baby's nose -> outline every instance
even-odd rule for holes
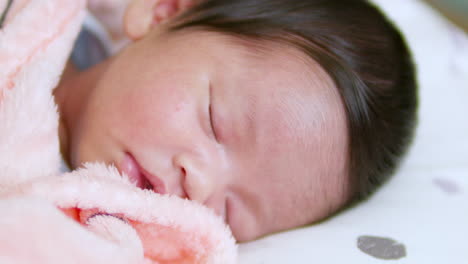
[[[174,162],[178,171],[181,175],[180,187],[185,194],[186,198],[196,201],[202,204],[204,204],[208,201],[215,191],[217,184],[213,175],[214,166],[209,166],[206,162],[199,159],[190,155],[183,155],[183,154],[176,157]]]
[[[195,201],[213,210],[216,214],[225,219],[226,215],[226,196],[227,190],[226,186],[228,186],[226,178],[219,168],[219,161],[213,160],[205,162],[187,157],[180,156],[177,162],[182,175],[181,185],[186,197],[185,198]]]

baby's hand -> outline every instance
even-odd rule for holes
[[[108,31],[112,39],[116,43],[121,42],[128,38],[136,40],[144,36],[152,26],[157,25],[179,14],[200,0],[88,0],[88,9],[103,25]]]
[[[153,26],[163,23],[185,11],[196,3],[201,0],[132,0],[125,13],[124,26],[125,31],[128,37],[134,40],[140,39],[148,33]]]

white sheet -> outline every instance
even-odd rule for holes
[[[468,263],[468,65],[468,36],[443,18],[437,13],[419,0],[375,0],[379,4],[403,31],[413,51],[418,68],[420,88],[420,120],[415,142],[406,160],[397,175],[368,201],[325,222],[307,227],[267,237],[257,241],[241,245],[240,264],[311,263],[385,263],[389,262],[364,253],[358,248],[357,243],[359,237],[366,235],[392,239],[405,247],[406,256],[390,262],[399,264]]]

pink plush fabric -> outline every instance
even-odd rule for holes
[[[193,202],[176,197],[159,195],[151,191],[136,188],[113,167],[107,167],[102,164],[88,164],[85,168],[59,176],[60,158],[58,140],[58,116],[51,91],[56,86],[81,25],[87,2],[83,0],[16,0],[0,33],[0,213],[0,263],[175,263],[235,263],[237,251],[235,242],[227,226],[211,210]],[[0,0],[0,11],[6,6],[7,0]],[[93,6],[99,6],[99,0],[93,0]],[[102,0],[107,6],[111,2]]]

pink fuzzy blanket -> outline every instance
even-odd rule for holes
[[[58,137],[58,113],[51,92],[57,84],[80,28],[87,4],[96,5],[123,4],[125,0],[112,1],[96,0],[88,3],[84,0],[14,0],[0,31],[0,213],[0,263],[220,263],[227,264],[236,262],[236,245],[228,227],[211,210],[193,202],[176,197],[159,195],[151,191],[136,188],[114,168],[98,164],[88,164],[86,168],[63,175],[59,174],[60,160]],[[0,14],[7,8],[9,0],[0,0]]]

